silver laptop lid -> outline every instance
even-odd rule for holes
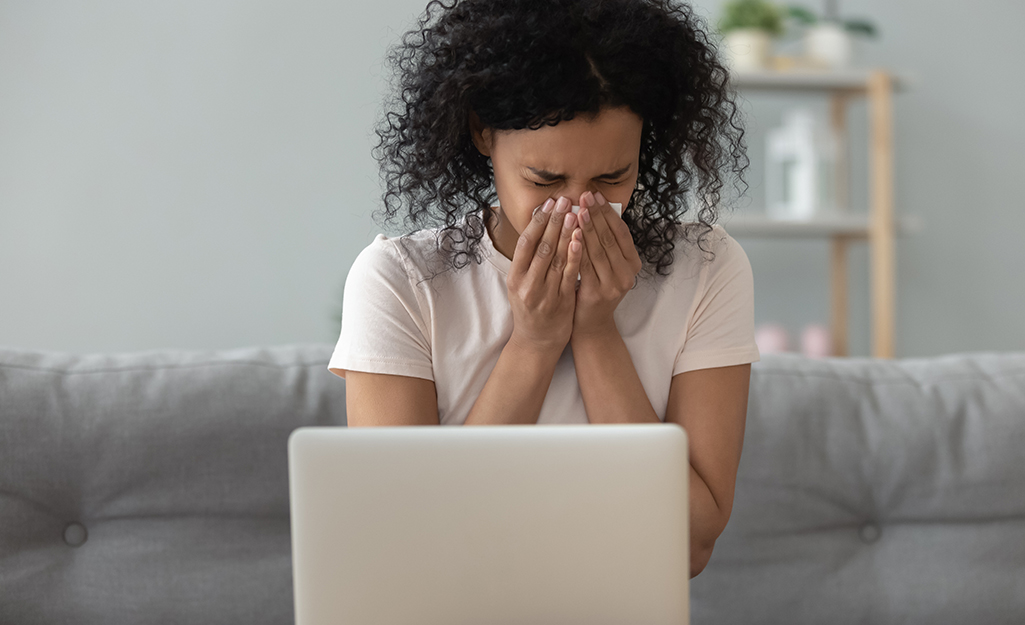
[[[608,625],[688,623],[688,446],[684,430],[675,424],[338,428],[299,428],[289,438],[290,499],[296,625],[338,624],[355,625]]]

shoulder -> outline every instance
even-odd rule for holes
[[[711,266],[717,268],[746,266],[750,267],[749,260],[742,246],[719,224],[714,224],[712,231],[708,234],[709,246],[714,256],[709,262]]]
[[[347,315],[350,320],[360,319],[364,324],[379,324],[389,319],[401,319],[400,323],[406,323],[411,316],[418,325],[429,315],[429,303],[424,293],[424,272],[413,259],[425,255],[416,251],[424,245],[424,236],[418,232],[411,235],[391,237],[379,233],[357,256],[350,268],[343,289],[343,328]]]
[[[703,283],[706,289],[715,290],[729,284],[744,290],[753,290],[751,265],[744,249],[720,224],[715,224],[710,232],[706,233],[706,244],[701,245],[708,253],[703,255],[702,269],[704,273]]]
[[[382,276],[401,276],[405,278],[421,279],[430,275],[431,269],[438,264],[439,257],[436,240],[436,232],[432,230],[422,230],[406,235],[390,237],[379,233],[370,244],[359,253],[350,270],[350,275],[355,273]]]
[[[722,273],[745,267],[750,270],[749,260],[741,245],[719,224],[712,224],[710,229],[696,222],[682,222],[674,242],[673,258],[668,279],[675,281],[684,281],[703,276]]]
[[[696,299],[706,303],[717,300],[723,305],[731,301],[733,306],[747,306],[748,302],[753,301],[754,291],[752,268],[746,253],[738,241],[727,233],[723,226],[715,223],[709,232],[706,228],[703,242],[689,244],[694,252],[693,256],[699,258],[699,267],[696,273]]]
[[[693,249],[696,256],[701,256],[701,264],[722,264],[731,260],[735,260],[738,256],[746,256],[741,246],[725,229],[720,223],[712,224],[710,230],[695,222],[688,222],[683,224],[679,241],[688,249]],[[726,259],[719,259],[723,255]]]

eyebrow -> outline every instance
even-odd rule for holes
[[[527,169],[539,177],[547,181],[559,180],[565,178],[565,174],[556,173],[543,169],[539,169],[527,166],[526,169]],[[627,166],[615,171],[597,176],[597,178],[617,178],[625,174],[630,170],[632,165],[628,164]]]

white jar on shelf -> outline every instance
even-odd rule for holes
[[[804,35],[805,53],[808,59],[818,66],[830,69],[841,69],[851,67],[853,55],[853,39],[850,33],[840,23],[832,21],[825,21],[809,26]]]
[[[784,220],[807,220],[819,215],[836,211],[835,195],[836,191],[835,180],[838,150],[837,141],[832,130],[818,119],[810,109],[799,106],[784,113],[782,126],[769,130],[766,137],[765,185],[766,191],[766,212],[769,217]]]
[[[723,41],[727,60],[731,69],[743,72],[756,71],[768,68],[772,44],[772,37],[767,31],[757,28],[742,28],[733,30],[725,34]]]

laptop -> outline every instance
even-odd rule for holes
[[[689,621],[688,457],[686,433],[677,424],[654,424],[371,427],[303,427],[292,432],[288,444],[295,619],[297,625],[686,625]]]

